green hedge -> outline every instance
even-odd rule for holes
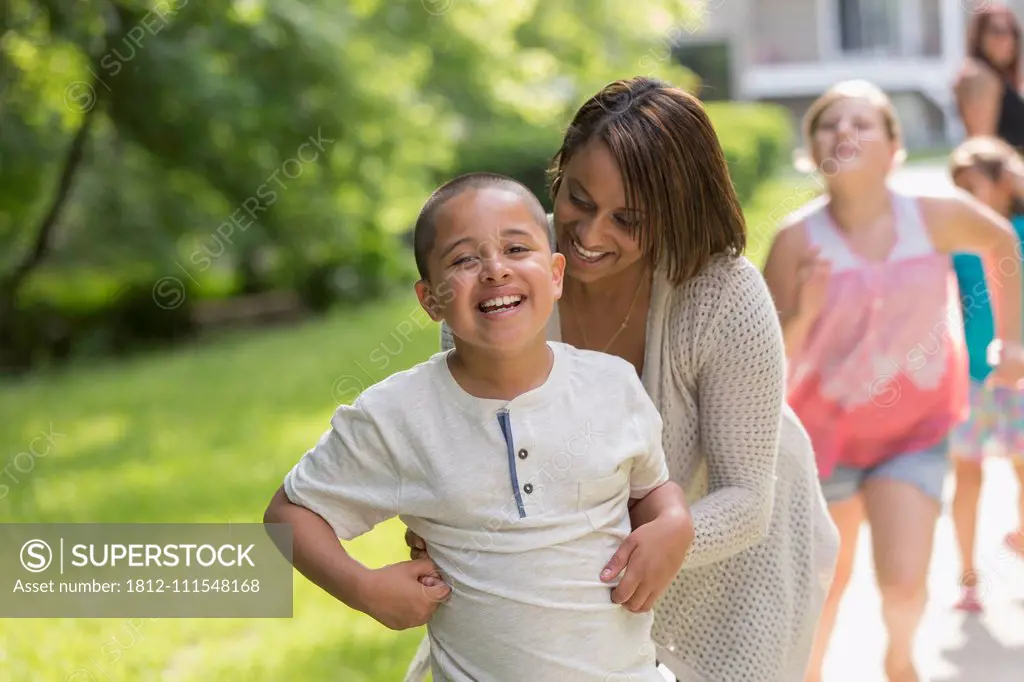
[[[790,120],[785,109],[776,105],[753,103],[714,102],[706,104],[706,110],[714,125],[728,162],[734,185],[741,201],[749,200],[758,185],[789,159],[793,139]],[[448,177],[475,171],[487,171],[501,173],[520,180],[534,191],[548,210],[552,208],[548,195],[546,170],[561,141],[560,131],[553,127],[535,128],[519,124],[502,123],[476,129],[460,146],[458,161]]]
[[[10,338],[0,339],[0,373],[18,373],[37,368],[58,366],[70,360],[117,355],[192,339],[200,330],[196,323],[196,307],[206,301],[231,299],[241,293],[239,284],[230,273],[216,274],[214,270],[201,274],[196,282],[176,268],[163,272],[127,268],[116,271],[78,270],[46,270],[34,274],[29,280],[14,311]],[[358,253],[337,253],[283,266],[271,276],[271,287],[295,292],[306,309],[321,314],[333,305],[365,301],[386,294],[395,280],[410,278],[404,255],[391,237],[364,240]]]
[[[734,185],[741,201],[747,201],[760,183],[769,177],[789,159],[793,141],[791,122],[785,109],[776,105],[757,103],[733,103],[718,102],[706,104],[706,110],[716,130],[728,162]]]
[[[561,131],[555,126],[534,127],[515,123],[503,122],[476,128],[459,146],[456,164],[444,177],[438,179],[439,184],[452,177],[472,172],[495,172],[517,179],[531,189],[541,201],[547,211],[551,211],[552,207],[549,197],[547,170],[554,155],[558,150],[562,139]]]

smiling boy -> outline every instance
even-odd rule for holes
[[[428,624],[434,680],[491,680],[662,681],[655,667],[650,608],[678,572],[693,536],[683,491],[669,480],[661,443],[661,419],[630,364],[616,357],[546,341],[545,329],[561,291],[565,258],[552,250],[543,209],[531,191],[503,175],[471,174],[444,184],[426,203],[416,224],[417,296],[432,319],[448,323],[456,346],[365,390],[351,406],[339,406],[321,440],[290,471],[268,507],[264,521],[293,524],[295,568],[330,594],[396,630]],[[337,541],[354,539],[395,515],[427,542],[429,557],[372,570],[352,559]],[[627,569],[616,586],[624,607],[609,597],[609,579],[600,576],[611,560]]]

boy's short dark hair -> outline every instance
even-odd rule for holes
[[[433,192],[424,205],[415,224],[413,241],[416,264],[420,278],[425,281],[429,280],[428,260],[436,239],[436,218],[438,213],[447,202],[468,190],[491,188],[507,190],[519,196],[525,203],[538,224],[551,241],[547,216],[538,198],[528,187],[513,178],[495,173],[475,172],[459,176],[443,184]]]

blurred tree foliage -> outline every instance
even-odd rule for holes
[[[407,259],[396,256],[394,235],[409,226],[430,189],[449,172],[482,168],[502,171],[504,152],[518,148],[553,152],[572,109],[609,80],[641,74],[681,83],[687,74],[670,59],[670,41],[697,19],[691,0],[91,0],[0,0],[0,341],[11,336],[18,310],[59,304],[58,297],[112,299],[135,286],[135,295],[172,276],[188,288],[189,296],[206,297],[279,288],[357,298],[375,294]],[[536,175],[544,170],[513,159],[511,166]]]

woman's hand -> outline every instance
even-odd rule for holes
[[[676,577],[693,542],[694,530],[689,513],[681,514],[663,514],[637,528],[622,543],[601,574],[602,582],[612,582],[622,574],[619,584],[613,589],[611,597],[613,602],[620,604],[633,613],[641,613],[651,610],[656,602]]]
[[[411,559],[416,560],[420,558],[428,556],[426,545],[423,539],[414,533],[411,529],[407,529],[405,535],[405,541],[408,547],[410,547],[410,555]]]

